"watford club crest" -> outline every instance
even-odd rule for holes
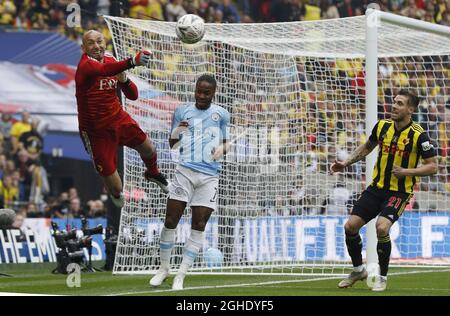
[[[99,164],[97,164],[97,170],[101,173],[103,171],[103,167]]]
[[[409,144],[410,140],[409,138],[405,138],[403,141],[403,143],[406,147],[407,144]]]

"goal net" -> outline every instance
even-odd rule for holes
[[[191,272],[235,273],[340,274],[350,267],[345,242],[343,226],[354,202],[366,186],[364,161],[355,164],[340,176],[329,176],[329,166],[335,159],[344,160],[359,145],[365,142],[365,27],[365,16],[334,20],[265,24],[207,24],[205,39],[194,45],[183,45],[175,36],[174,23],[111,17],[106,18],[112,36],[117,59],[127,58],[143,47],[153,51],[153,59],[149,68],[139,67],[128,72],[139,86],[140,98],[135,101],[125,100],[124,107],[147,133],[157,147],[160,169],[171,179],[179,155],[168,147],[170,123],[174,109],[182,103],[194,101],[195,78],[206,72],[214,73],[219,84],[214,102],[230,111],[232,138],[238,135],[225,159],[220,177],[218,208],[207,224],[204,251],[214,247],[223,253],[223,262],[216,264],[208,260],[200,253]],[[439,152],[439,171],[436,176],[426,177],[415,188],[415,196],[391,231],[392,249],[392,262],[420,266],[448,266],[450,262],[450,213],[448,167],[450,121],[449,106],[450,42],[447,37],[388,23],[381,23],[378,32],[378,118],[388,118],[395,94],[402,88],[411,89],[421,97],[420,110],[413,116],[428,132]],[[127,203],[122,210],[120,232],[113,273],[152,273],[159,265],[159,234],[163,225],[167,196],[143,178],[144,166],[137,152],[126,148],[124,154],[124,190]],[[171,263],[175,268],[181,262],[183,247],[190,233],[190,209],[186,210],[179,225]],[[365,244],[364,228],[361,232]]]

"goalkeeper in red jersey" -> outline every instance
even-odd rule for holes
[[[150,60],[150,52],[143,50],[139,52],[133,57],[118,62],[114,57],[105,53],[106,43],[102,34],[94,30],[90,30],[83,35],[82,48],[83,54],[78,65],[75,78],[79,128],[80,135],[86,150],[91,156],[97,171],[102,177],[107,190],[116,206],[120,208],[124,205],[121,180],[117,170],[117,146],[127,146],[138,151],[147,169],[144,174],[146,179],[159,185],[164,192],[168,192],[166,179],[160,172],[157,165],[157,156],[156,149],[136,122],[123,110],[116,92],[118,86],[128,99],[135,100],[139,97],[136,85],[127,77],[125,70],[139,66],[145,66]]]

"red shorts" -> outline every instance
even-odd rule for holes
[[[125,146],[133,148],[143,143],[147,137],[146,135],[135,121],[130,117],[128,113],[123,112],[118,120],[105,128],[92,130],[86,130],[80,129],[80,135],[86,150],[89,154],[94,163],[97,172],[102,176],[108,176],[113,174],[117,168],[117,152],[118,146]]]

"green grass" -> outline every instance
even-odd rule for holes
[[[109,272],[81,273],[81,288],[69,288],[66,284],[66,275],[51,274],[55,264],[44,263],[46,264],[28,264],[0,265],[0,273],[7,273],[14,277],[8,277],[0,276],[0,292],[70,295],[129,295],[186,296],[325,296],[381,296],[385,295],[412,296],[419,296],[440,295],[450,296],[450,269],[430,271],[433,269],[390,269],[390,273],[387,291],[380,293],[371,292],[365,282],[358,282],[353,288],[345,289],[339,289],[335,286],[340,278],[304,276],[251,276],[215,275],[188,275],[185,281],[185,290],[178,292],[171,291],[172,276],[159,288],[152,288],[148,286],[149,276],[114,276]]]

